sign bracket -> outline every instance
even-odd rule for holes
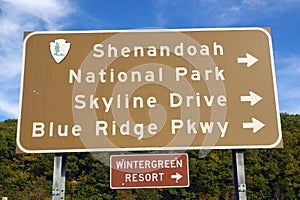
[[[66,153],[56,153],[54,159],[53,177],[52,196],[52,200],[64,200],[65,198],[65,189],[66,171]]]
[[[232,158],[234,177],[235,195],[235,199],[238,200],[245,200],[247,199],[246,192],[246,182],[245,177],[244,158],[244,151],[239,149],[235,149],[237,150],[232,150]]]

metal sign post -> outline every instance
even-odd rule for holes
[[[232,150],[232,156],[233,168],[234,176],[235,194],[235,199],[238,200],[245,200],[247,199],[246,194],[246,183],[245,178],[244,159],[244,155],[243,150]]]
[[[64,153],[56,153],[54,159],[53,180],[52,195],[52,200],[63,200],[65,197],[65,186],[66,168],[66,154]]]

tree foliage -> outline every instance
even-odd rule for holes
[[[142,189],[111,190],[109,184],[109,167],[99,161],[98,156],[109,160],[109,153],[101,153],[97,155],[87,153],[67,153],[66,186],[66,199],[91,199],[150,200],[164,199],[169,200],[192,199],[210,199],[221,200],[234,199],[234,193],[231,150],[213,150],[209,152],[200,151],[201,156],[199,156],[199,150],[187,151],[189,155],[190,186],[186,188],[164,188]],[[282,149],[254,149],[245,150],[245,168],[248,199],[272,199],[276,200],[295,199],[300,199],[300,115],[281,114],[284,148]],[[0,123],[0,198],[5,196],[11,199],[27,199],[31,200],[46,199],[51,199],[52,187],[53,154],[22,154],[20,155],[15,153],[16,143],[16,134],[17,120],[7,120]]]

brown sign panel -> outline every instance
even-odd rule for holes
[[[144,154],[142,155],[125,155],[111,156],[110,163],[110,187],[113,189],[136,188],[167,187],[188,187],[189,185],[188,154]]]
[[[21,151],[29,153],[99,151],[153,150],[170,149],[202,149],[267,148],[277,147],[281,142],[282,137],[280,125],[271,35],[268,31],[262,28],[225,28],[219,29],[142,30],[124,31],[39,32],[33,32],[25,36],[23,50],[23,69],[20,111],[17,138],[17,144]]]

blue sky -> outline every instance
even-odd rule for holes
[[[131,29],[150,27],[171,28],[250,27],[271,27],[273,43],[280,112],[287,112],[293,114],[300,114],[300,33],[300,0],[184,0],[130,0],[126,1],[108,0],[38,0],[0,0],[0,121],[10,118],[18,118],[19,96],[22,62],[22,43],[24,31],[82,30]]]

